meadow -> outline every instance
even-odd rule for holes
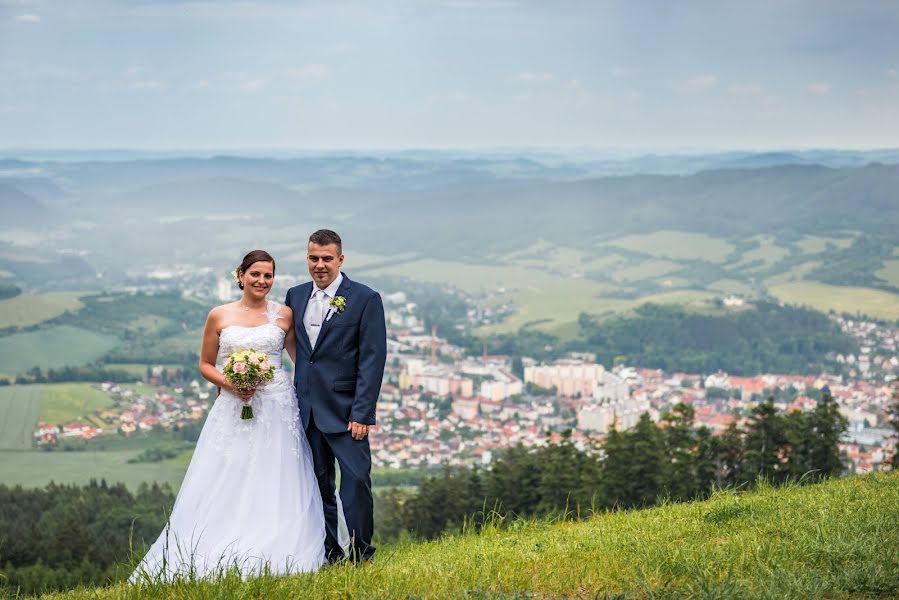
[[[94,417],[96,411],[110,406],[112,401],[109,395],[100,390],[99,385],[94,383],[55,383],[41,385],[39,420],[50,424],[61,425],[89,417]],[[12,386],[15,388],[32,386]]]
[[[44,370],[54,368],[87,364],[100,358],[117,345],[119,340],[111,336],[97,333],[68,325],[59,326],[0,337],[0,374],[15,375],[36,366]]]
[[[7,450],[27,450],[31,448],[33,443],[33,433],[38,420],[41,403],[42,385],[32,386],[6,386],[0,387],[0,452]],[[5,481],[5,478],[0,477],[0,481]],[[4,460],[4,464],[11,462]]]
[[[769,288],[770,293],[781,301],[793,304],[809,306],[815,309],[826,312],[830,310],[852,314],[859,313],[893,321],[899,319],[899,295],[877,289],[845,286],[836,286],[809,281],[776,284]]]
[[[242,581],[234,573],[214,582],[186,579],[170,584],[152,582],[137,586],[117,584],[104,588],[83,588],[47,597],[58,599],[79,599],[296,598],[556,598],[703,598],[730,599],[770,598],[801,599],[896,597],[899,593],[899,474],[875,474],[834,480],[812,486],[762,487],[752,492],[720,491],[707,501],[665,505],[654,509],[599,514],[581,522],[557,519],[503,523],[488,520],[480,532],[445,536],[432,542],[408,542],[381,548],[373,565],[330,567],[318,573],[285,577],[266,576]]]
[[[77,299],[84,294],[64,292],[65,293],[24,294],[8,299],[0,301],[0,330],[9,327],[26,327],[46,321],[62,314],[67,311],[76,311],[84,305]]]

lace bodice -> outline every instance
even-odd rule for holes
[[[245,349],[253,349],[265,353],[273,365],[280,370],[282,362],[282,353],[284,345],[285,333],[277,323],[279,313],[282,307],[278,303],[268,302],[267,315],[269,322],[258,326],[247,326],[229,325],[222,329],[219,340],[219,363],[223,364],[234,351]]]

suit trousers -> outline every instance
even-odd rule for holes
[[[373,527],[373,499],[371,479],[371,454],[368,438],[354,440],[350,432],[326,433],[319,430],[314,421],[312,415],[305,432],[311,448],[315,472],[322,498],[326,527],[325,554],[330,563],[344,558],[344,553],[338,541],[338,517],[337,512],[335,458],[340,468],[340,485],[339,492],[350,541],[350,554],[348,558],[355,562],[372,558],[376,548],[372,545]]]

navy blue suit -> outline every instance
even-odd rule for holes
[[[330,318],[324,320],[314,350],[302,322],[313,290],[313,281],[294,287],[288,291],[285,303],[292,309],[297,343],[295,373],[295,382],[301,418],[312,452],[316,475],[322,496],[326,525],[325,551],[329,560],[334,561],[344,556],[337,537],[337,504],[335,494],[335,457],[341,470],[340,496],[351,541],[351,559],[358,560],[370,558],[376,549],[371,544],[373,532],[373,500],[371,486],[371,454],[368,439],[354,440],[348,430],[350,421],[373,426],[386,358],[386,329],[383,305],[379,294],[366,286],[352,281],[345,275],[335,295],[345,297],[345,310],[341,313],[332,308]]]

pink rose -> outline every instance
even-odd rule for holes
[[[264,360],[260,365],[260,369],[263,371],[268,371],[270,367],[270,362],[269,364],[268,360]]]
[[[259,362],[259,358],[257,355],[253,354],[251,354],[248,359],[248,362],[255,363]]]
[[[238,362],[233,365],[233,369],[235,373],[244,373],[246,370],[246,364],[243,362]]]

